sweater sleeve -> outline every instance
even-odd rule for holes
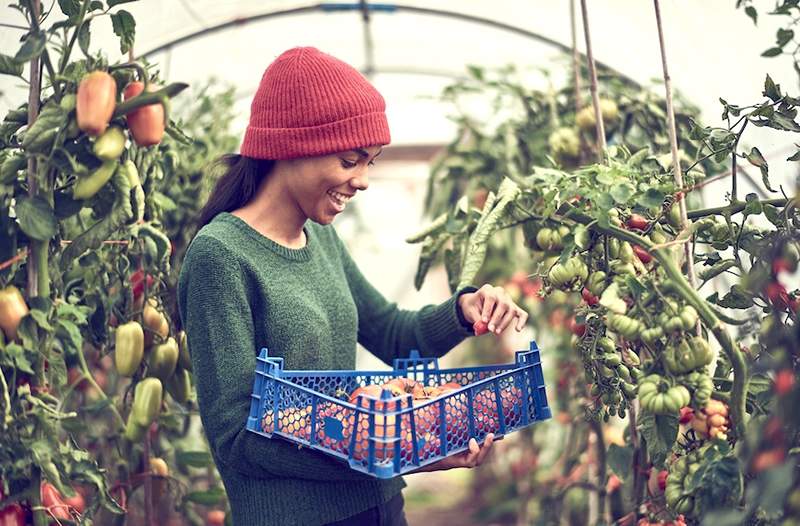
[[[301,449],[278,437],[269,439],[246,430],[256,366],[256,344],[248,289],[237,257],[216,239],[204,236],[194,239],[181,270],[178,293],[179,309],[188,340],[201,418],[211,449],[218,461],[246,475],[258,478],[291,478],[338,481],[368,480],[368,476],[352,470],[342,463],[310,449]]]
[[[339,249],[348,283],[358,311],[358,340],[366,349],[386,363],[391,365],[393,359],[408,356],[410,350],[417,349],[423,357],[441,357],[468,336],[473,335],[471,328],[459,311],[458,300],[461,294],[478,290],[474,287],[464,287],[442,303],[437,305],[427,305],[416,311],[400,309],[396,303],[387,301],[382,294],[366,280],[335,231],[331,228]]]

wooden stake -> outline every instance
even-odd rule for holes
[[[586,54],[589,67],[590,77],[590,83],[592,98],[592,102],[595,114],[598,154],[600,163],[605,163],[605,153],[606,147],[604,126],[597,88],[597,78],[595,64],[592,51],[587,7],[586,0],[581,0],[582,15],[586,47]]]
[[[572,59],[574,80],[575,100],[575,110],[576,114],[582,108],[581,95],[581,83],[580,60],[580,55],[577,48],[577,37],[575,0],[570,0],[570,7],[571,28],[572,46]]]
[[[679,189],[684,187],[678,149],[674,110],[672,98],[671,79],[668,70],[659,0],[654,0],[654,4],[658,33],[665,87],[669,135],[673,164],[674,181]],[[696,289],[697,283],[694,267],[691,239],[687,239],[684,249],[687,267],[687,276],[690,284]],[[686,231],[688,227],[687,213],[685,195],[679,195],[678,203],[680,214],[680,231]]]

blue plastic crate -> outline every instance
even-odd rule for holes
[[[268,356],[267,348],[260,350],[247,429],[267,437],[278,436],[348,461],[350,468],[382,478],[389,478],[406,473],[467,449],[469,439],[474,436],[480,444],[489,432],[498,437],[551,417],[546,395],[539,350],[535,342],[531,342],[529,350],[516,352],[515,363],[465,368],[440,369],[436,358],[422,358],[413,350],[408,359],[395,359],[392,371],[291,371],[283,369],[283,358]],[[461,386],[443,395],[423,401],[414,401],[411,394],[394,395],[384,388],[379,396],[358,395],[353,403],[342,399],[359,387],[383,384],[395,378],[406,378],[428,387],[454,383]]]

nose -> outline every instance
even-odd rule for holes
[[[358,175],[354,177],[350,180],[350,184],[353,189],[363,191],[368,189],[369,183],[367,172],[366,168]]]

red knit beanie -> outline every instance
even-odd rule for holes
[[[297,47],[284,52],[266,69],[251,105],[251,115],[240,152],[244,156],[263,159],[280,160],[319,155],[390,143],[390,134],[385,112],[385,102],[382,96],[356,69],[342,61],[313,47]]]

